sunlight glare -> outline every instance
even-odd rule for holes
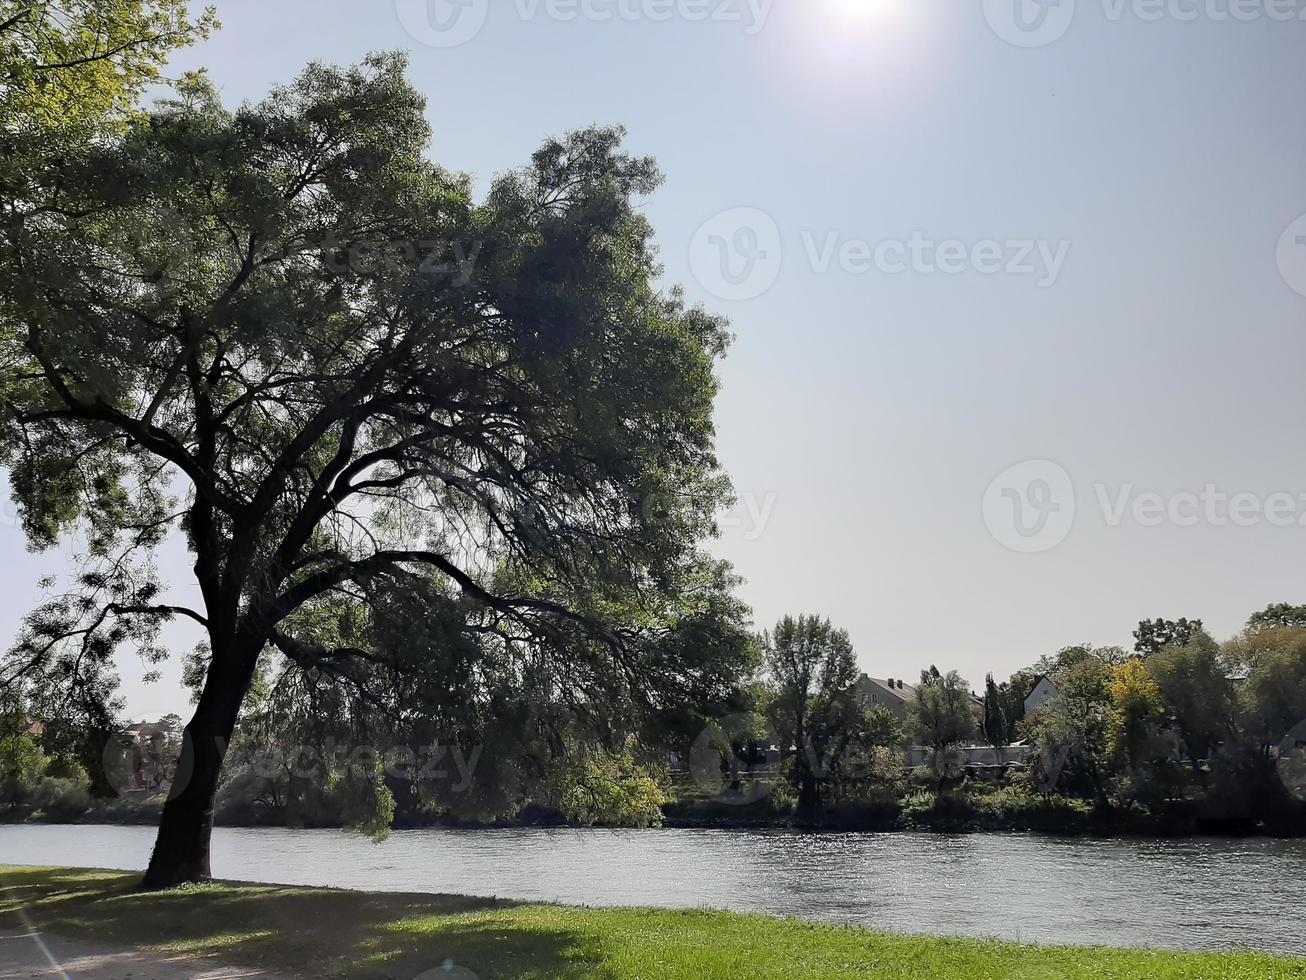
[[[881,17],[894,14],[901,5],[902,0],[831,0],[844,13],[857,17]]]
[[[809,112],[822,107],[841,114],[855,104],[857,111],[899,117],[909,114],[936,87],[945,59],[942,52],[944,32],[937,30],[929,11],[916,0],[812,0],[802,7],[791,8],[785,40],[787,51],[786,65]]]

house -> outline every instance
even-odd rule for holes
[[[1060,689],[1056,683],[1046,676],[1040,676],[1024,703],[1026,718],[1047,703],[1060,695]]]
[[[868,708],[882,707],[890,711],[901,724],[907,720],[907,707],[917,698],[918,688],[900,679],[891,678],[883,680],[862,675],[857,686],[862,705]],[[970,698],[976,709],[982,711],[983,699],[971,691]]]
[[[881,680],[862,675],[857,684],[857,694],[864,707],[869,708],[881,707],[887,709],[900,724],[907,720],[907,706],[916,699],[917,689],[901,680],[892,678]]]
[[[908,716],[908,707],[918,697],[918,687],[894,678],[880,680],[863,674],[857,685],[858,697],[865,708],[881,707],[889,711],[900,724],[905,724]],[[962,745],[950,750],[949,757],[958,765],[973,767],[1004,767],[1027,764],[1031,754],[1030,747],[1021,742],[1011,746],[1000,748],[979,744]],[[918,744],[907,744],[901,750],[909,766],[917,767],[927,764],[933,756],[932,749]],[[977,736],[982,715],[983,699],[971,692],[970,699],[976,711],[976,732]],[[1058,692],[1052,681],[1047,681],[1054,697]]]

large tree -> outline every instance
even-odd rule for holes
[[[476,681],[485,662],[520,685],[540,681],[539,698],[582,712],[623,716],[630,709],[668,710],[721,671],[711,652],[678,638],[714,613],[727,577],[696,550],[729,490],[713,451],[714,362],[728,342],[722,322],[653,285],[658,270],[639,200],[660,181],[653,162],[623,154],[619,130],[592,129],[546,143],[525,168],[498,179],[479,203],[467,179],[430,164],[423,98],[406,82],[401,56],[377,56],[349,71],[316,65],[263,103],[229,111],[201,78],[189,78],[174,98],[61,165],[58,206],[7,228],[3,244],[3,458],[31,543],[47,547],[77,529],[86,547],[75,585],[31,616],[7,674],[83,688],[124,643],[156,655],[159,623],[186,616],[207,633],[197,664],[201,689],[145,881],[153,887],[208,878],[213,801],[227,745],[259,662],[274,651],[297,669],[366,691],[382,675],[414,695]],[[188,606],[165,594],[149,554],[176,528],[191,549],[199,602]]]

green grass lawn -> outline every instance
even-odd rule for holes
[[[707,911],[594,910],[520,904],[444,896],[385,894],[223,884],[153,894],[134,891],[139,875],[89,870],[0,868],[0,916],[12,927],[18,906],[44,931],[116,948],[152,948],[293,975],[409,979],[449,961],[485,980],[552,980],[592,978],[603,980],[811,980],[818,978],[900,978],[904,980],[1030,978],[1269,980],[1306,977],[1306,960],[1244,954],[1202,955],[1094,949],[1042,948],[994,942],[885,935],[859,930]]]

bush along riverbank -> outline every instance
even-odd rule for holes
[[[138,893],[139,875],[72,869],[0,868],[0,918],[39,932],[57,949],[61,940],[74,941],[102,956],[166,954],[170,961],[201,962],[207,967],[251,968],[264,975],[336,977],[352,980],[406,980],[429,973],[469,980],[579,980],[583,978],[685,980],[834,980],[875,977],[938,980],[978,977],[1031,980],[1119,977],[1147,980],[1304,980],[1306,960],[1249,953],[1196,954],[1131,950],[1034,947],[1001,942],[877,934],[864,930],[721,912],[579,909],[450,896],[406,895],[218,884],[157,893]]]
[[[786,828],[819,831],[871,832],[911,831],[949,833],[1038,832],[1069,836],[1262,836],[1293,838],[1306,836],[1306,821],[1299,816],[1269,821],[1206,815],[1199,806],[1172,806],[1156,813],[1143,807],[1097,807],[1086,801],[1004,787],[977,791],[967,789],[919,790],[900,798],[842,802],[805,815],[784,801],[740,805],[710,800],[684,800],[666,806],[665,826],[681,828]]]
[[[392,826],[398,830],[431,827],[667,827],[683,829],[783,829],[819,832],[936,832],[940,833],[1035,832],[1069,836],[1306,836],[1306,821],[1300,818],[1269,822],[1211,816],[1196,806],[1173,805],[1158,813],[1142,807],[1095,807],[1086,801],[1036,793],[1017,787],[979,784],[938,790],[916,789],[901,796],[884,789],[832,804],[814,813],[801,813],[790,796],[781,791],[749,802],[689,794],[662,803],[657,817],[634,820],[615,813],[604,819],[579,820],[555,808],[533,804],[518,809],[510,816],[488,821],[470,820],[439,812],[405,812],[395,815]],[[0,806],[0,823],[153,825],[157,822],[165,797],[157,796],[103,800],[84,797],[73,807],[40,801]],[[297,814],[273,807],[219,809],[216,824],[229,827],[353,828],[366,830],[339,808]]]
[[[799,829],[859,831],[891,831],[986,832],[1040,831],[1064,834],[1102,833],[1107,824],[1087,803],[1055,796],[1042,796],[1011,788],[983,792],[918,790],[902,797],[889,793],[867,794],[868,798],[847,800],[805,815],[784,798],[740,805],[718,800],[685,800],[666,806],[666,825],[678,827],[788,827]]]

